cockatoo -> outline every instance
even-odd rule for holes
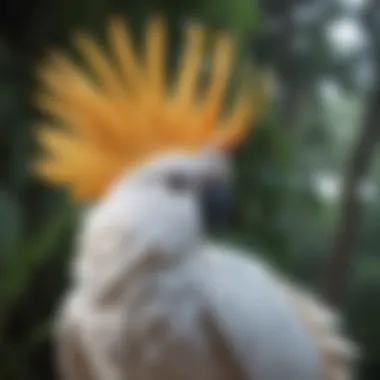
[[[242,88],[230,112],[220,117],[233,56],[233,42],[226,34],[216,35],[213,66],[208,88],[200,94],[197,89],[205,32],[198,24],[190,24],[177,80],[167,91],[164,71],[165,43],[165,24],[159,16],[148,22],[144,64],[133,50],[131,36],[120,19],[112,19],[109,30],[112,60],[86,35],[78,35],[76,42],[95,75],[95,80],[62,53],[56,53],[39,71],[45,87],[36,97],[40,107],[61,122],[61,128],[40,127],[39,138],[47,154],[35,163],[38,174],[51,182],[66,186],[79,201],[91,201],[81,225],[72,266],[70,287],[58,311],[56,340],[60,375],[66,380],[224,380],[341,380],[350,378],[356,358],[356,348],[343,333],[339,316],[315,296],[299,287],[258,258],[234,247],[214,242],[207,237],[207,227],[228,207],[233,170],[229,153],[244,136],[255,112],[251,91]]]

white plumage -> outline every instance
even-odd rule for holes
[[[342,334],[340,323],[334,313],[315,297],[294,285],[257,258],[252,258],[234,248],[210,242],[204,234],[199,199],[201,189],[211,180],[229,177],[229,169],[224,157],[210,151],[199,155],[175,154],[153,159],[134,172],[121,178],[99,204],[86,215],[73,268],[72,286],[60,311],[57,334],[60,368],[65,379],[132,380],[192,380],[196,379],[219,380],[341,380],[351,378],[355,350]],[[181,175],[184,184],[180,189],[171,187],[171,178]]]

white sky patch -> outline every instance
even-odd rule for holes
[[[320,196],[326,200],[332,201],[336,201],[340,197],[341,193],[341,178],[334,176],[326,174],[319,174],[314,178],[315,182],[314,183],[317,190]]]
[[[321,198],[327,201],[334,203],[341,199],[343,182],[342,181],[342,176],[336,175],[332,173],[323,172],[315,175],[314,178],[314,185]],[[377,195],[377,190],[374,184],[369,182],[363,182],[360,187],[359,191],[360,195],[364,201],[370,201],[374,200]]]
[[[332,47],[338,54],[346,56],[353,54],[367,46],[367,40],[364,32],[362,28],[356,22],[349,18],[344,18],[334,22],[328,26],[326,31],[328,39],[331,41]]]

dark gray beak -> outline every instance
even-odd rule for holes
[[[202,195],[202,208],[205,226],[207,230],[211,232],[231,227],[234,225],[236,218],[236,207],[233,188],[230,183],[220,181],[216,181],[208,184],[205,188]]]

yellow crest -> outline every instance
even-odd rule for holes
[[[168,86],[166,76],[166,29],[164,21],[156,16],[148,24],[145,38],[144,57],[139,57],[134,50],[130,33],[121,19],[113,18],[109,24],[109,42],[112,56],[108,56],[88,35],[77,35],[75,40],[77,47],[94,75],[90,76],[63,53],[55,53],[39,73],[44,86],[36,95],[39,107],[57,119],[59,128],[50,125],[39,127],[38,138],[46,154],[35,163],[36,174],[50,182],[65,186],[80,200],[93,200],[101,196],[113,180],[123,172],[150,156],[174,149],[199,150],[207,144],[214,144],[229,151],[243,139],[257,109],[250,91],[239,91],[230,113],[222,117],[225,94],[234,56],[234,47],[231,39],[226,34],[218,35],[213,49],[211,77],[207,88],[200,93],[197,89],[204,53],[205,31],[200,25],[192,24],[187,28],[186,41],[174,86]]]

